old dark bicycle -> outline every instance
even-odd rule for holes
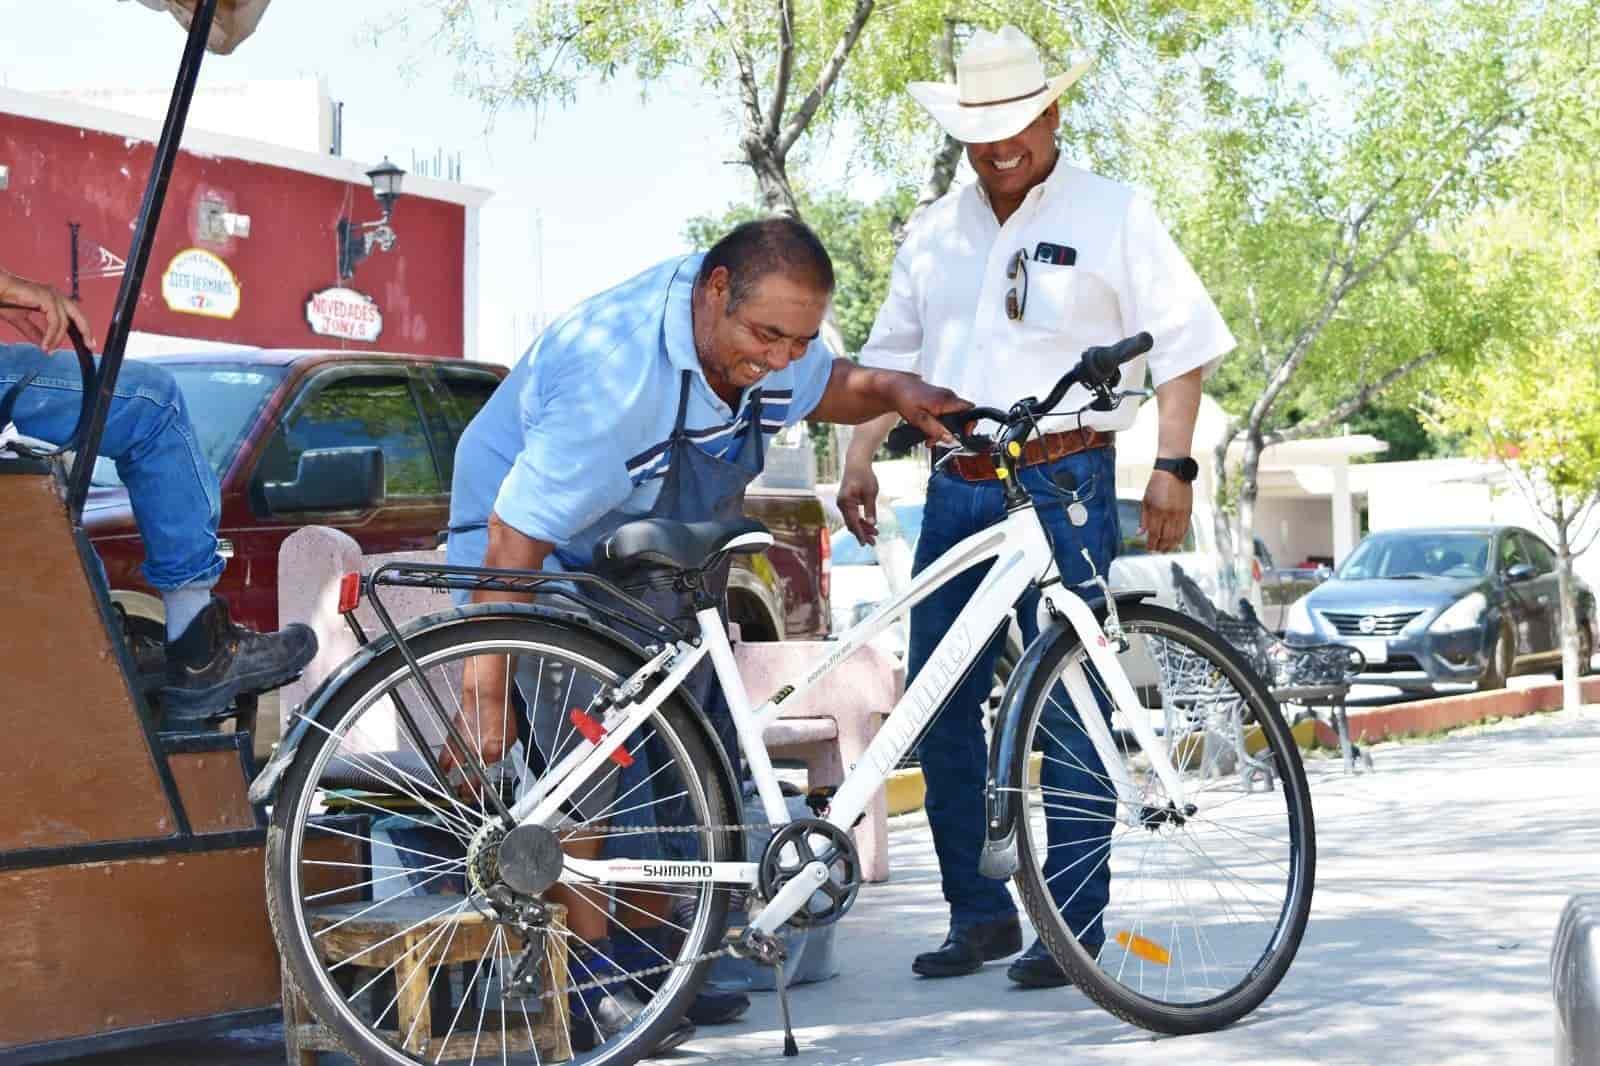
[[[635,522],[601,549],[616,569],[609,577],[390,564],[350,588],[370,595],[386,631],[317,692],[252,792],[275,805],[269,850],[269,897],[284,958],[312,1009],[369,1061],[544,1061],[555,1049],[595,1063],[630,1063],[649,1051],[686,1010],[713,959],[727,953],[777,965],[783,928],[837,922],[854,904],[861,879],[849,827],[1026,592],[1042,587],[1052,622],[1024,655],[1008,687],[991,765],[985,873],[1015,879],[1035,927],[1080,990],[1121,1018],[1160,1033],[1195,1033],[1227,1026],[1259,1005],[1288,971],[1306,925],[1314,883],[1315,843],[1310,796],[1297,748],[1262,679],[1213,631],[1138,594],[1069,589],[1044,579],[1054,554],[1014,465],[1022,444],[1074,383],[1088,386],[1090,403],[1116,403],[1117,364],[1149,348],[1148,335],[1089,352],[1046,399],[951,417],[968,451],[984,451],[1006,472],[1011,506],[1005,521],[953,548],[904,592],[841,637],[836,652],[753,708],[707,596],[690,627],[654,615],[618,584],[642,579],[699,588],[699,575],[733,552],[761,550],[771,539],[758,523]],[[838,791],[811,797],[816,817],[790,820],[760,737],[768,717],[953,575],[993,560],[977,593]],[[467,662],[492,658],[521,681],[490,714],[518,744],[490,767],[468,758],[465,791],[436,761],[443,745],[476,752],[481,717],[462,713]],[[703,714],[680,688],[689,671],[709,658],[722,684],[768,821],[740,824],[737,784]],[[542,592],[544,604],[484,604],[442,612],[396,630],[381,603],[392,586]],[[1250,753],[1250,773],[1218,773],[1208,745],[1224,720]],[[330,843],[380,837],[384,859],[334,868],[316,852]],[[399,958],[379,957],[371,936],[343,945],[336,933],[357,921],[413,946]],[[579,936],[566,919],[580,905],[604,914],[604,937]],[[324,823],[331,811],[365,816],[385,831],[364,836]],[[492,929],[466,958],[446,957],[465,923]],[[760,861],[744,862],[743,834],[776,830]],[[735,935],[726,934],[735,895],[756,912]],[[1000,426],[992,441],[963,430],[975,418]],[[437,1000],[424,1023],[406,1000]],[[626,613],[595,603],[596,594],[631,605]],[[552,1017],[568,1041],[552,1041]]]

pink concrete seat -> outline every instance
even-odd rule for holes
[[[862,649],[799,697],[785,701],[780,716],[763,735],[773,757],[803,762],[811,788],[838,784],[861,755],[900,695],[904,670],[892,657],[869,646]],[[300,679],[284,688],[279,696],[284,725],[317,686],[358,650],[357,641],[337,611],[339,578],[352,571],[370,572],[388,561],[443,562],[443,550],[362,556],[359,545],[343,531],[308,525],[286,538],[279,553],[279,612],[282,623],[305,622],[316,632],[320,650]],[[758,705],[781,685],[798,682],[817,658],[837,647],[826,642],[735,642],[735,658],[751,702]],[[854,832],[867,881],[887,880],[887,795],[880,789]],[[384,590],[383,601],[397,625],[450,606],[449,595],[426,589],[393,588]],[[382,631],[365,598],[355,614],[370,638]]]

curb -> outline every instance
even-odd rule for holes
[[[1561,683],[1557,682],[1526,688],[1470,693],[1426,699],[1388,707],[1349,710],[1348,714],[1351,739],[1358,743],[1371,743],[1392,738],[1443,731],[1477,723],[1493,718],[1507,718],[1560,709],[1563,704]],[[1580,700],[1586,704],[1600,702],[1600,677],[1580,680]],[[1319,719],[1314,726],[1318,745],[1338,749],[1338,739],[1331,725]]]
[[[1425,699],[1389,707],[1348,710],[1351,740],[1358,744],[1369,744],[1392,738],[1443,731],[1497,718],[1506,718],[1561,709],[1563,701],[1560,682],[1533,687],[1461,694]],[[897,816],[920,810],[924,806],[926,787],[920,767],[892,771],[885,786],[889,816]],[[1338,750],[1338,737],[1331,724],[1319,718],[1307,718],[1290,728],[1298,747],[1306,751],[1316,747]],[[1600,703],[1600,677],[1580,680],[1580,697],[1585,704]],[[1031,778],[1037,780],[1039,755],[1034,754]],[[1247,745],[1253,752],[1260,742],[1247,737]]]

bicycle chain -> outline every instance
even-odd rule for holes
[[[682,959],[639,970],[631,970],[620,976],[600,978],[577,984],[568,984],[560,994],[576,993],[615,986],[683,967],[688,967],[734,954],[732,945],[726,945],[718,949],[702,953],[687,959]],[[597,836],[639,835],[653,833],[688,833],[757,830],[776,831],[780,826],[767,823],[747,823],[743,824],[686,826],[660,826],[629,828],[597,827],[584,831]],[[540,1000],[548,999],[558,993],[552,989],[540,994]]]

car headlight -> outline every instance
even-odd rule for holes
[[[1298,599],[1289,607],[1285,621],[1285,633],[1301,635],[1313,635],[1317,634],[1317,628],[1308,606],[1309,595]]]
[[[1440,614],[1430,626],[1431,630],[1439,632],[1456,632],[1478,628],[1481,624],[1483,615],[1487,607],[1487,598],[1480,592],[1473,592],[1457,602]]]

